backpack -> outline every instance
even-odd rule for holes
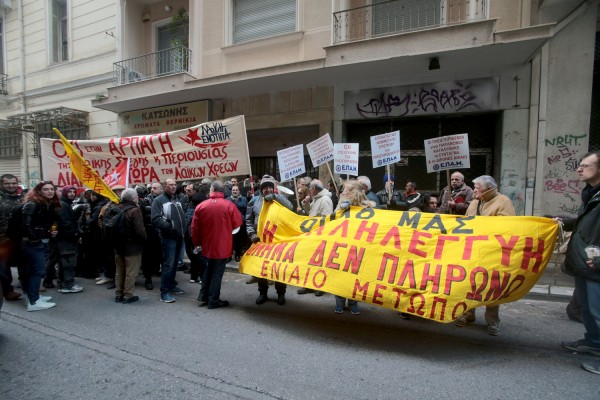
[[[12,208],[7,224],[7,228],[6,233],[9,238],[14,241],[19,241],[23,238],[22,231],[22,210],[25,203],[21,203]]]
[[[107,210],[103,220],[103,229],[105,237],[108,243],[112,245],[112,247],[122,250],[129,241],[130,239],[125,218],[125,212],[130,209],[136,206],[129,204],[120,204],[118,205],[113,205]]]

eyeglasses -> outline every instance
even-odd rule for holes
[[[587,164],[580,163],[579,162],[577,170],[578,169],[580,168],[585,169],[594,165],[598,165],[596,163],[588,164]]]

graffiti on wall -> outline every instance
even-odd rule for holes
[[[543,188],[544,214],[559,215],[575,215],[581,202],[581,191],[584,187],[584,183],[580,182],[576,173],[577,167],[580,159],[586,151],[587,141],[587,134],[580,135],[566,134],[549,139],[545,139],[545,156],[543,184]]]
[[[355,92],[345,92],[345,110],[346,118],[361,118],[398,117],[416,115],[424,115],[491,110],[496,106],[497,90],[496,79],[478,79],[464,81],[446,82],[379,89],[372,89]]]

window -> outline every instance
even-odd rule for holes
[[[21,143],[22,138],[20,133],[13,130],[6,129],[4,128],[0,128],[0,159],[9,159],[20,158],[22,154],[22,150]]]
[[[67,6],[67,0],[50,0],[51,9],[50,12],[50,59],[52,63],[57,63],[66,61],[69,59],[68,48],[68,29]]]
[[[294,32],[296,31],[296,0],[233,0],[233,43],[236,44],[258,39]]]

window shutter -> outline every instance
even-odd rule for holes
[[[257,39],[274,36],[286,33],[295,32],[296,28],[296,0],[235,0],[233,10],[234,27],[233,38],[233,43],[240,43]]]

